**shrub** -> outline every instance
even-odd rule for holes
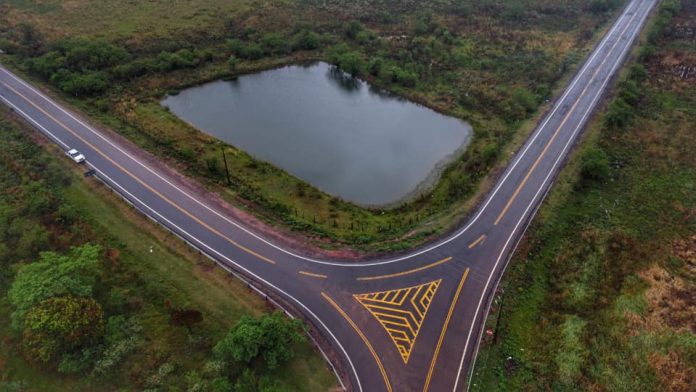
[[[89,347],[97,342],[102,336],[104,332],[103,312],[101,306],[93,299],[68,296],[47,299],[34,307],[26,314],[22,338],[22,345],[24,353],[30,360],[47,364],[64,354],[73,352],[77,349]]]
[[[584,180],[604,181],[608,179],[610,172],[609,160],[605,152],[599,148],[591,148],[586,151],[582,157],[581,164],[581,174]]]
[[[95,279],[94,274],[99,258],[101,246],[87,244],[80,247],[72,249],[68,255],[61,255],[54,252],[47,252],[41,253],[39,260],[19,268],[15,279],[9,291],[8,296],[15,309],[12,315],[13,328],[21,329],[24,319],[24,315],[36,304],[51,297],[62,296],[68,296],[87,297],[91,296]]]
[[[418,75],[414,72],[408,71],[398,66],[394,65],[390,65],[383,68],[380,77],[384,80],[388,82],[395,83],[402,85],[406,87],[413,87],[417,84]]]
[[[64,69],[61,69],[52,76],[49,80],[64,92],[77,97],[95,95],[103,92],[108,88],[109,84],[106,75],[102,72],[94,72],[83,74],[72,73]]]
[[[33,25],[26,23],[20,23],[18,27],[20,52],[24,55],[34,56],[42,50],[43,44],[43,36]]]
[[[195,53],[187,49],[183,49],[174,53],[170,52],[161,52],[156,59],[156,66],[159,71],[170,71],[179,69],[192,68],[198,65],[199,61]]]
[[[210,156],[205,159],[206,168],[209,174],[214,175],[219,174],[220,170],[220,166],[218,158],[215,156]]]
[[[231,55],[230,55],[227,61],[227,64],[230,70],[234,71],[236,68],[239,61],[239,59],[233,54]]]
[[[622,129],[631,121],[634,115],[634,109],[621,98],[616,98],[608,107],[604,120],[607,127],[611,129]]]
[[[263,36],[260,41],[261,44],[266,53],[273,55],[285,55],[291,52],[292,48],[290,44],[287,39],[278,33],[268,33]]]
[[[338,56],[337,61],[337,65],[344,71],[354,76],[360,75],[364,66],[364,62],[360,53],[356,52],[347,52]]]
[[[353,20],[344,26],[343,31],[345,36],[350,39],[355,39],[359,33],[363,30],[363,26],[360,22]]]
[[[293,38],[293,48],[297,50],[313,50],[319,48],[320,44],[320,40],[319,36],[315,33],[307,30],[303,30],[295,35]]]
[[[517,87],[512,93],[511,97],[514,103],[519,106],[528,114],[532,113],[536,109],[537,105],[537,97],[527,89],[523,87]]]
[[[65,57],[65,62],[69,70],[74,71],[101,70],[127,61],[131,58],[126,50],[103,40],[90,40],[82,38],[71,38],[58,44],[58,47]]]
[[[302,328],[301,322],[295,319],[291,320],[286,318],[283,313],[277,311],[269,315],[264,315],[258,318],[246,316],[241,319],[213,349],[213,353],[221,360],[232,360],[243,363],[249,363],[259,357],[263,358],[268,368],[273,369],[286,362],[293,357],[292,344],[303,341],[304,337],[300,332]]]

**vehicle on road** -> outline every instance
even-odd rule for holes
[[[66,155],[70,157],[74,162],[79,164],[85,162],[85,158],[83,154],[81,154],[78,150],[74,149],[70,149],[70,150],[66,152]]]

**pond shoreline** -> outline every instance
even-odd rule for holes
[[[332,64],[320,61],[307,61],[243,75],[236,79],[225,78],[197,85],[166,96],[159,103],[176,117],[198,131],[245,152],[257,160],[268,163],[331,196],[367,209],[392,209],[403,205],[432,190],[448,166],[462,155],[472,141],[473,129],[469,123],[459,118],[447,115],[345,73]]]

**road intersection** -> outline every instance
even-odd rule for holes
[[[467,387],[490,303],[508,260],[546,194],[575,141],[629,51],[657,0],[632,0],[600,42],[550,111],[514,158],[489,195],[463,226],[446,238],[400,257],[359,262],[314,259],[294,252],[264,238],[233,219],[229,213],[207,200],[206,194],[189,186],[178,177],[138,158],[133,146],[91,126],[81,118],[4,68],[0,67],[0,100],[64,149],[76,148],[84,154],[97,176],[137,208],[221,264],[250,280],[286,305],[291,312],[309,322],[321,336],[322,346],[330,349],[342,382],[347,389],[359,391],[458,391]]]

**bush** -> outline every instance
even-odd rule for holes
[[[384,68],[380,76],[385,81],[402,85],[406,87],[414,87],[417,83],[418,78],[418,74],[414,72],[408,71],[398,66],[394,65],[390,65]]]
[[[363,26],[360,22],[353,20],[344,26],[343,30],[346,37],[350,39],[355,39],[362,30],[363,32]]]
[[[20,48],[19,49],[20,53],[24,55],[33,56],[40,52],[43,46],[43,36],[33,25],[26,23],[19,23],[18,30],[19,35],[18,39]]]
[[[239,61],[239,59],[233,54],[231,55],[230,55],[227,61],[228,68],[232,71],[234,71],[236,68]]]
[[[624,128],[633,118],[635,114],[634,109],[621,98],[616,98],[608,107],[604,120],[607,127],[615,130]]]
[[[68,255],[61,255],[54,252],[42,252],[39,260],[19,268],[15,279],[9,291],[8,296],[15,309],[12,315],[12,322],[15,329],[21,330],[24,322],[24,316],[32,307],[40,302],[52,297],[63,296],[90,297],[92,292],[95,281],[94,271],[97,267],[101,246],[87,244],[80,247],[72,249]]]
[[[337,59],[337,65],[344,71],[354,76],[359,76],[362,72],[365,65],[361,55],[357,52],[345,52],[347,53],[340,54]]]
[[[285,55],[291,52],[292,48],[290,44],[287,39],[278,33],[268,33],[261,38],[260,42],[265,52],[274,55]]]
[[[609,160],[605,152],[599,148],[592,148],[587,150],[582,157],[581,164],[581,174],[584,180],[604,181],[609,178],[610,171]]]
[[[208,156],[210,157],[206,157],[205,162],[206,168],[209,174],[214,175],[215,175],[219,174],[220,170],[220,166],[218,158],[215,156]]]
[[[258,318],[246,316],[241,319],[213,349],[213,353],[221,360],[232,360],[242,363],[249,363],[259,357],[263,358],[269,369],[273,369],[286,362],[293,357],[292,345],[305,339],[301,333],[302,327],[301,321],[295,319],[291,320],[286,318],[283,313],[277,311],[269,315],[264,315]]]
[[[47,299],[34,307],[26,314],[22,338],[22,345],[24,353],[30,360],[47,364],[59,358],[63,355],[94,345],[102,336],[104,332],[103,312],[101,306],[93,299],[68,296]]]
[[[58,47],[65,57],[65,62],[69,70],[74,71],[102,70],[125,62],[129,60],[130,56],[126,50],[103,40],[89,40],[82,38],[72,38],[58,44]]]
[[[77,97],[95,95],[103,92],[107,89],[109,85],[107,77],[103,72],[94,72],[83,74],[72,73],[62,68],[49,79],[53,83],[61,90],[66,93]]]
[[[320,47],[320,40],[319,36],[315,33],[310,31],[305,30],[296,34],[293,38],[293,49],[300,50],[314,50]]]
[[[532,113],[537,107],[537,97],[533,94],[527,89],[523,87],[517,87],[512,93],[511,97],[514,103],[519,106],[528,114]]]
[[[198,65],[199,61],[195,53],[187,49],[183,49],[174,53],[170,52],[161,52],[156,59],[156,66],[159,71],[170,71],[179,69],[192,68]]]

